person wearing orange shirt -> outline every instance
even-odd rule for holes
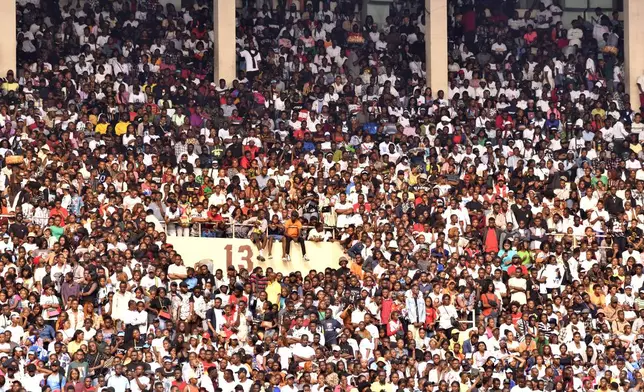
[[[286,220],[284,223],[285,232],[282,240],[283,250],[283,261],[290,261],[290,247],[292,242],[296,242],[300,244],[302,251],[303,260],[308,261],[309,259],[306,255],[306,251],[304,238],[301,234],[302,224],[299,218],[299,214],[295,211],[293,211],[290,219]]]
[[[602,308],[607,305],[606,304],[606,297],[603,291],[602,290],[602,286],[598,284],[594,284],[596,285],[593,285],[592,290],[587,290],[588,293],[590,297],[591,303],[598,307],[598,308]]]
[[[50,217],[60,216],[63,223],[63,225],[69,213],[66,209],[61,206],[61,202],[62,201],[58,200],[55,203],[54,208],[53,206],[50,210]],[[69,186],[67,184],[63,184],[62,188],[65,189],[65,185]]]
[[[536,344],[536,343],[533,339],[533,335],[528,333],[525,337],[524,341],[519,344],[518,351],[521,353],[526,351],[531,352],[537,349]]]

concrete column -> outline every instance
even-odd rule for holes
[[[16,20],[17,16],[16,11],[16,0],[0,0],[0,36],[3,37],[0,41],[0,77],[4,78],[8,70],[13,70],[16,77],[17,63],[17,33]]]
[[[236,23],[235,8],[236,2],[229,0],[213,0],[214,36],[214,79],[216,84],[221,79],[225,79],[229,86],[232,82],[236,77]]]
[[[438,90],[443,90],[447,97],[448,81],[448,61],[447,0],[425,0],[425,17],[426,25],[425,32],[427,85],[432,88],[433,98],[437,97]]]
[[[636,83],[638,78],[644,74],[644,51],[642,51],[642,43],[644,43],[644,23],[642,23],[644,16],[644,1],[640,0],[624,0],[625,38],[624,46],[625,54],[625,63],[626,89],[630,96],[631,107],[635,111],[639,112],[640,107],[639,90]]]

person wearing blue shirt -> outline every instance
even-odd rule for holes
[[[187,274],[188,276],[184,281],[188,287],[189,290],[193,290],[196,285],[198,284],[198,280],[195,274],[195,272],[193,268],[187,268]]]
[[[512,263],[512,258],[518,253],[512,249],[509,240],[503,243],[503,248],[498,252],[497,256],[501,258],[502,262],[501,269],[506,272]]]
[[[44,319],[40,316],[36,320],[36,324],[35,326],[39,336],[43,341],[44,343],[48,343],[54,340],[56,333],[52,326],[44,323]]]
[[[374,122],[368,122],[363,125],[363,129],[367,131],[367,133],[371,135],[375,135],[377,132],[378,128],[378,124]]]
[[[54,392],[59,391],[59,392],[63,391],[63,389],[66,383],[66,379],[61,369],[59,361],[53,361],[50,368],[52,372],[46,379],[46,385]]]
[[[307,132],[304,136],[303,146],[302,149],[307,152],[314,151],[316,147],[314,142],[311,138],[311,134]]]

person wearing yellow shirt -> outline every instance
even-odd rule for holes
[[[634,153],[638,154],[643,150],[641,145],[639,142],[637,135],[631,134],[631,141],[629,145],[630,150]]]
[[[115,133],[117,136],[121,136],[127,133],[127,129],[131,124],[129,120],[128,122],[127,116],[123,115],[117,124],[115,128]]]
[[[387,381],[387,377],[385,369],[380,369],[378,373],[377,380],[372,384],[370,388],[372,392],[395,392],[393,384]],[[378,362],[384,362],[379,357]]]
[[[18,82],[15,79],[12,71],[8,71],[6,79],[3,82],[1,86],[2,90],[6,92],[18,90],[19,86]]]
[[[87,344],[87,343],[84,339],[84,335],[82,331],[81,330],[77,330],[74,334],[72,338],[69,342],[67,346],[68,350],[68,353],[73,357],[78,350],[80,350],[83,345]]]
[[[532,339],[535,337],[531,334],[527,334],[525,337],[524,341],[519,344],[518,351],[522,353],[526,351],[531,352],[536,349],[536,342]]]
[[[88,117],[88,121],[93,125],[95,126],[98,124],[99,120],[99,115],[98,115],[94,113],[90,113]]]
[[[598,307],[603,308],[606,304],[606,298],[601,286],[601,285],[596,284],[591,288],[593,289],[587,291],[590,297],[591,303],[597,306]]]
[[[282,288],[280,283],[275,279],[275,274],[273,273],[269,275],[269,283],[266,287],[265,290],[267,294],[267,300],[272,304],[279,304],[279,297],[281,293]]]
[[[601,103],[599,102],[597,102],[595,108],[592,110],[591,115],[593,118],[597,115],[598,115],[602,118],[600,119],[605,119],[606,117],[606,111],[601,107]]]
[[[100,134],[104,135],[108,132],[107,131],[109,125],[102,117],[99,121],[99,123],[95,125],[95,132]]]

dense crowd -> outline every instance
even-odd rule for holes
[[[0,80],[0,392],[266,392],[418,392],[641,391],[644,387],[644,122],[624,89],[623,24],[618,15],[598,9],[564,26],[558,0],[541,0],[521,15],[514,0],[449,0],[449,89],[437,91],[426,85],[424,0],[394,0],[383,24],[362,16],[362,0],[246,0],[237,12],[238,79],[214,81],[212,0],[184,1],[181,10],[149,0],[18,0],[18,67]],[[181,257],[167,241],[168,235],[248,239],[259,252],[250,269],[226,267],[223,255],[213,254],[211,267]],[[309,242],[333,242],[346,252],[334,269],[316,270],[305,253]],[[286,274],[261,264],[277,255],[287,264],[299,252],[306,270]],[[644,98],[644,76],[638,79],[639,95]]]

